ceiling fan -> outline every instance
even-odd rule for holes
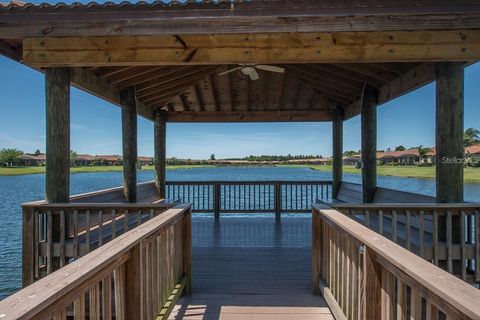
[[[257,69],[272,72],[278,73],[282,73],[286,70],[285,69],[281,67],[270,65],[266,65],[258,64],[260,65],[252,64],[240,64],[239,66],[229,70],[219,73],[220,76],[224,75],[240,70],[244,75],[248,75],[249,76],[251,80],[256,80],[260,79],[258,74]]]

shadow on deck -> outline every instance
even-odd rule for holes
[[[223,217],[218,223],[211,218],[193,217],[193,294],[180,299],[169,319],[333,319],[328,307],[322,298],[311,294],[311,218],[306,215],[302,217],[284,217],[281,222],[275,222],[274,217]]]

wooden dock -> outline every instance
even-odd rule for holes
[[[323,298],[311,294],[311,218],[307,216],[294,218],[284,217],[281,222],[276,222],[274,217],[226,217],[216,221],[210,218],[193,217],[193,293],[180,299],[169,319],[318,319],[333,319],[330,311]]]

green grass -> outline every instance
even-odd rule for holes
[[[405,177],[414,178],[435,179],[435,167],[427,167],[405,166],[377,166],[377,174],[383,176],[390,176]],[[480,168],[465,167],[464,172],[464,178],[465,182],[480,182]],[[325,171],[331,171],[332,167],[328,165],[286,165],[292,167],[306,167],[310,168],[314,170]],[[346,173],[360,174],[362,171],[351,166],[343,166],[343,172]]]
[[[45,167],[38,167],[14,167],[12,168],[0,167],[0,176],[26,175],[29,174],[40,174],[45,173]],[[86,166],[82,167],[71,167],[71,173],[80,173],[101,172],[123,171],[122,166]],[[190,169],[206,167],[213,167],[209,165],[174,165],[172,166],[166,166],[167,170],[173,170]],[[141,170],[154,170],[154,166],[144,166]]]
[[[377,166],[377,174],[383,176],[392,176],[417,178],[434,179],[435,177],[435,167],[398,166]],[[10,168],[0,167],[0,176],[24,175],[29,174],[38,174],[45,173],[45,167],[18,167]],[[122,166],[94,166],[90,167],[71,167],[71,173],[105,172],[118,171],[122,171]],[[465,182],[475,182],[480,183],[480,168],[476,168],[466,167],[464,173]],[[331,171],[333,167],[325,165],[282,165],[280,166],[310,168],[314,170],[325,171]],[[210,167],[214,167],[211,165],[175,165],[173,166],[167,166],[167,170],[177,170]],[[361,173],[360,169],[356,169],[351,166],[343,166],[343,172],[346,173],[360,174]],[[153,166],[144,166],[141,170],[154,170]]]

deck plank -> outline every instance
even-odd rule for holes
[[[193,294],[180,299],[169,319],[223,319],[227,320],[246,319],[258,320],[279,319],[305,320],[314,319],[334,319],[323,298],[311,294],[311,221],[307,214],[299,217],[284,217],[280,223],[275,222],[274,217],[222,217],[219,223],[210,218],[193,217]]]

